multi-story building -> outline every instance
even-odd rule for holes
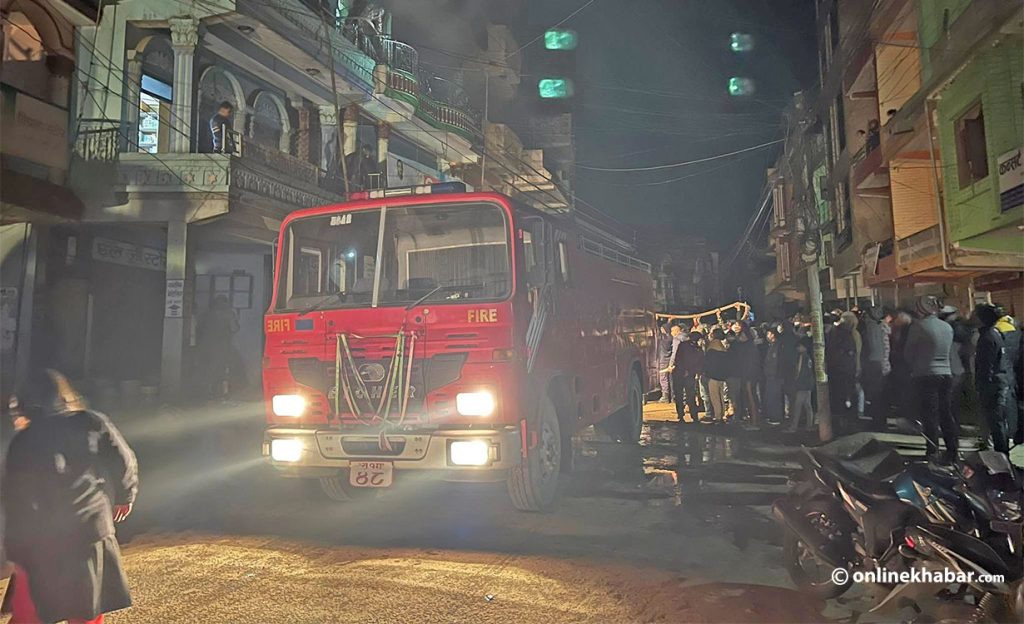
[[[141,387],[175,399],[202,382],[199,357],[204,319],[214,300],[224,297],[238,316],[236,386],[259,385],[263,318],[272,286],[272,260],[278,228],[285,215],[296,208],[341,201],[345,191],[458,179],[479,189],[482,162],[514,168],[514,173],[482,186],[528,195],[552,175],[543,169],[543,155],[516,146],[516,134],[485,126],[458,74],[420,64],[418,49],[391,36],[401,21],[368,3],[324,3],[313,0],[206,0],[199,2],[133,0],[81,8],[76,0],[17,0],[4,5],[3,309],[4,357],[23,371],[34,361],[55,365],[75,379],[90,380],[98,390],[137,395]],[[226,102],[232,114],[215,118]]]
[[[95,22],[97,12],[97,2],[70,0],[13,0],[4,2],[0,11],[2,21],[0,79],[0,138],[0,309],[0,382],[6,390],[14,380],[13,371],[27,368],[32,350],[32,334],[21,330],[32,324],[37,283],[45,278],[45,258],[40,257],[41,230],[28,222],[47,226],[81,219],[84,204],[67,187],[69,165],[68,140],[73,128],[69,128],[69,108],[73,106],[73,81],[76,29]]]
[[[886,0],[873,4],[848,0],[821,0],[818,4],[821,91],[802,119],[800,134],[823,134],[826,150],[823,170],[797,186],[822,192],[825,207],[819,223],[823,297],[837,303],[870,300],[891,305],[907,305],[917,294],[933,293],[965,309],[980,299],[996,300],[1017,314],[1024,313],[1021,274],[1024,264],[1021,230],[1024,225],[1024,181],[1019,157],[1024,133],[1024,104],[1019,93],[1024,71],[1021,5],[993,0]],[[806,161],[807,141],[789,141],[783,161]],[[793,236],[791,224],[783,223],[779,236]],[[786,202],[784,185],[775,203]],[[783,254],[776,256],[782,272]]]
[[[682,235],[655,228],[646,228],[638,231],[638,247],[643,250],[643,257],[651,263],[654,286],[656,311],[671,314],[702,312],[715,306],[720,299],[719,266],[719,254],[706,239],[696,236]]]

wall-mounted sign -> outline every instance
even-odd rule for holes
[[[166,253],[162,250],[100,237],[93,238],[92,256],[94,260],[150,270],[164,271],[166,264]]]
[[[181,318],[183,315],[184,293],[184,279],[171,279],[166,281],[165,302],[165,318]]]
[[[1024,205],[1024,163],[1022,163],[1022,152],[1024,148],[1018,148],[1000,156],[997,160],[997,167],[999,178],[1000,208],[1001,212],[1005,212],[1014,208]]]
[[[5,120],[3,131],[4,135],[3,152],[36,163],[58,169],[66,169],[68,153],[67,120],[68,112],[63,109],[22,93],[16,93],[14,115]]]

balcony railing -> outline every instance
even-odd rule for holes
[[[74,154],[82,160],[90,162],[115,162],[121,150],[121,124],[118,120],[98,119],[82,119],[75,139]]]
[[[456,132],[471,142],[482,135],[479,113],[471,107],[468,96],[459,84],[445,78],[433,75],[429,72],[421,72],[419,81],[420,89],[420,107],[417,114],[436,127]]]
[[[212,153],[240,158],[244,169],[246,163],[264,168],[275,173],[282,179],[317,187],[329,192],[341,194],[343,185],[340,179],[329,178],[317,165],[272,147],[261,144],[225,127],[223,131],[226,138]],[[83,119],[80,130],[75,140],[74,153],[78,161],[90,165],[83,165],[81,172],[84,177],[91,177],[89,184],[101,183],[110,186],[98,178],[115,175],[113,166],[121,153],[145,156],[146,152],[140,152],[135,145],[126,145],[122,138],[120,121],[105,119]],[[189,153],[199,155],[192,161],[224,174],[229,160],[204,158],[198,149],[194,149]],[[181,160],[187,153],[165,153],[152,154],[154,161]],[[103,163],[109,163],[110,168],[96,168]],[[246,170],[259,174],[250,167]],[[161,170],[165,177],[168,172]],[[178,174],[172,172],[171,178]]]

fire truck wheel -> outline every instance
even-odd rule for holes
[[[546,511],[552,508],[556,500],[562,460],[562,440],[556,408],[549,397],[545,396],[540,401],[537,417],[531,427],[531,431],[536,433],[536,442],[527,452],[527,456],[519,465],[512,469],[507,484],[512,503],[518,509],[524,511]]]
[[[642,387],[638,375],[634,372],[631,376],[630,382],[627,388],[627,402],[625,406],[597,424],[597,428],[615,441],[622,443],[635,443],[639,441],[642,426],[643,410],[643,398]]]
[[[629,385],[627,389],[627,404],[616,416],[622,436],[621,441],[625,443],[636,443],[640,440],[643,418],[643,393],[639,376],[634,372],[631,376]]]

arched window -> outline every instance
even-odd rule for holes
[[[278,149],[285,152],[289,152],[289,127],[287,111],[283,101],[278,97],[268,92],[260,92],[256,97],[254,102],[251,129],[251,139],[264,146],[274,149]]]
[[[230,103],[234,110],[232,126],[234,132],[241,132],[244,128],[245,106],[245,98],[240,85],[233,75],[219,67],[209,67],[202,74],[199,82],[198,105],[198,121],[200,128],[200,145],[201,151],[212,151],[212,137],[210,133],[209,121],[216,114],[220,104],[224,102]]]

